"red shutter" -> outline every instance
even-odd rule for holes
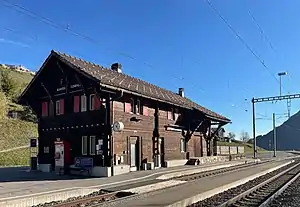
[[[95,95],[94,98],[94,108],[95,110],[100,109],[101,105],[101,101],[99,96],[97,95]]]
[[[75,113],[79,112],[79,108],[80,110],[79,105],[80,97],[78,96],[74,96],[74,111]]]
[[[148,107],[147,106],[143,106],[143,115],[148,116],[149,114]]]
[[[42,116],[48,116],[48,102],[42,102]]]
[[[60,110],[59,114],[62,115],[64,114],[64,99],[60,99]]]
[[[172,114],[172,112],[171,111],[167,111],[167,119],[172,120],[173,119]]]
[[[130,113],[131,111],[131,104],[129,103],[125,103],[125,111],[126,113]]]

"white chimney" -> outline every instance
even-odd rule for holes
[[[178,92],[181,97],[184,97],[184,88],[179,88],[179,92]]]
[[[122,65],[119,63],[115,63],[111,65],[111,69],[120,73],[122,73]]]

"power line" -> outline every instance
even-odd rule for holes
[[[267,72],[279,83],[279,81],[273,73],[272,74],[268,67],[265,63],[264,60],[261,59],[250,46],[241,36],[231,25],[213,5],[210,1],[211,0],[206,0],[206,1],[214,13],[215,12],[218,16],[226,25],[235,35],[250,52],[255,58],[256,60],[260,62]]]
[[[1,0],[5,3],[9,5],[5,5],[4,3],[4,6],[8,8],[13,9],[16,11],[27,15],[34,19],[36,19],[57,29],[60,29],[70,33],[75,36],[79,37],[88,41],[94,44],[100,45],[99,44],[99,42],[93,38],[92,38],[89,36],[83,34],[70,28],[69,25],[64,25],[56,22],[46,17],[40,15],[20,5],[6,0]],[[116,53],[127,58],[138,61],[138,59],[134,57],[129,54],[122,52],[121,52]],[[152,65],[143,61],[141,62],[148,67],[151,67],[152,69]],[[108,49],[112,50],[114,49],[110,48]]]
[[[273,51],[274,52],[276,53],[276,51],[271,41],[266,34],[256,19],[250,10],[249,8],[248,12],[252,19],[254,23],[255,23],[261,34],[265,39],[268,43],[270,47]]]
[[[61,24],[54,21],[49,18],[46,17],[38,14],[18,4],[10,2],[11,1],[5,0],[1,0],[5,3],[9,5],[3,5],[7,7],[7,8],[12,9],[18,12],[26,15],[45,24],[64,31],[78,37],[90,42],[94,44],[100,45],[98,41],[93,38],[90,37],[81,33],[70,28],[68,24],[66,25]],[[130,59],[137,61],[138,59],[129,54],[123,52],[119,52],[118,54]],[[204,89],[192,83],[189,84],[193,87],[196,88],[202,92],[205,92]],[[144,65],[151,68],[153,67],[150,63],[143,62]],[[172,77],[176,79],[182,80],[185,78],[181,77],[177,77],[172,75]],[[18,32],[11,29],[5,29],[11,32]],[[37,36],[35,39],[31,38],[32,39],[36,41],[37,41]]]

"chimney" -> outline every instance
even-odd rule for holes
[[[119,63],[115,63],[111,65],[111,69],[120,73],[122,73],[122,65]]]
[[[184,97],[184,88],[179,88],[179,92],[178,92],[181,97]]]

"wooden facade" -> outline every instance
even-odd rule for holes
[[[216,124],[220,127],[231,121],[227,118],[210,111],[192,102],[181,95],[165,90],[129,76],[122,74],[118,64],[117,68],[107,69],[71,56],[52,51],[39,71],[21,96],[19,102],[31,106],[38,116],[39,142],[39,164],[54,164],[54,141],[59,140],[70,142],[70,159],[66,161],[67,165],[74,165],[74,157],[93,157],[93,166],[129,165],[133,169],[140,170],[145,163],[155,163],[155,167],[162,167],[166,161],[213,155],[212,151],[213,143],[211,139],[213,136],[210,132],[211,125]],[[120,132],[114,132],[111,126],[115,121],[124,123],[124,129]],[[114,83],[118,79],[118,84]]]

